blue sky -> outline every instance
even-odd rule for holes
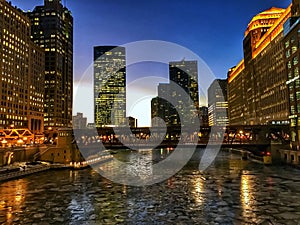
[[[195,0],[119,0],[76,0],[66,0],[67,6],[72,12],[74,19],[74,77],[75,85],[87,71],[93,60],[93,46],[100,45],[121,45],[132,42],[146,40],[160,40],[174,43],[191,50],[203,60],[212,71],[215,77],[220,78],[225,78],[229,68],[237,64],[243,58],[242,42],[245,29],[253,16],[273,6],[285,8],[291,3],[291,0],[254,0],[250,1],[242,0],[230,0],[226,1],[222,0],[207,1]],[[12,4],[17,6],[25,11],[32,10],[34,6],[43,4],[43,0],[12,0]],[[152,74],[167,78],[166,67],[157,66],[157,69],[153,69]],[[126,81],[131,82],[141,77],[141,73],[138,70],[134,70],[129,74]]]

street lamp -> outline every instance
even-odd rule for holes
[[[4,139],[0,142],[2,143],[2,147],[5,147],[6,143],[7,145],[7,140]]]
[[[20,147],[24,142],[22,139],[18,139],[17,142],[17,143]]]

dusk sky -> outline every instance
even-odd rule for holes
[[[285,8],[291,3],[291,0],[254,0],[250,1],[242,0],[230,0],[226,1],[222,0],[207,1],[195,0],[175,0],[171,1],[161,0],[153,0],[149,1],[141,0],[89,0],[85,1],[81,0],[74,1],[70,0],[66,0],[67,7],[71,10],[74,18],[74,82],[75,88],[82,76],[87,73],[92,73],[87,69],[91,66],[93,59],[93,46],[102,45],[123,45],[131,42],[147,40],[157,40],[171,42],[184,47],[192,51],[202,59],[212,71],[215,77],[220,78],[226,78],[227,72],[229,68],[237,64],[243,58],[242,42],[245,30],[252,17],[260,12],[270,8],[273,6]],[[148,69],[148,74],[144,74],[133,68],[128,70],[127,79],[127,84],[141,77],[149,76],[149,72],[154,76],[168,77],[167,65],[162,65],[158,64]],[[33,10],[34,6],[43,4],[43,0],[12,0],[12,4],[17,6],[25,11],[29,10]],[[73,115],[78,111],[75,103]],[[90,123],[92,119],[90,115],[87,115]],[[87,114],[91,112],[83,112]],[[203,91],[205,95],[206,90]]]

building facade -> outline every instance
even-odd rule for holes
[[[283,24],[287,21],[291,14],[291,5],[286,9],[272,8],[255,16],[248,26],[243,43],[244,49],[244,59],[235,67],[230,69],[228,73],[228,93],[229,115],[229,121],[230,125],[247,125],[288,124],[289,109],[288,92],[286,84],[286,67],[284,59],[283,32]],[[260,29],[260,34],[257,30]]]
[[[126,117],[126,119],[128,122],[128,124],[130,128],[134,128],[138,127],[138,120],[136,118],[129,116],[130,117]]]
[[[125,48],[116,46],[98,46],[94,48],[94,116],[96,127],[115,126],[124,126],[126,121],[126,63]]]
[[[285,62],[287,73],[287,79],[286,83],[288,91],[289,105],[289,116],[291,131],[291,138],[293,147],[297,148],[300,144],[300,73],[299,75],[300,67],[299,63],[300,55],[300,48],[299,50],[300,42],[300,38],[299,34],[300,30],[300,17],[299,0],[293,1],[292,10],[292,16],[287,21],[284,25],[284,34],[283,43]]]
[[[169,77],[170,83],[163,83],[159,84],[158,89],[158,97],[152,99],[151,104],[151,118],[159,117],[164,120],[167,126],[178,126],[183,124],[183,119],[185,124],[192,123],[194,121],[199,119],[199,102],[198,79],[198,66],[197,61],[189,61],[183,60],[181,61],[175,61],[169,63]],[[182,93],[186,93],[189,99],[185,99]],[[188,101],[191,102],[189,106],[186,105]],[[158,124],[152,124],[152,126],[156,126]]]
[[[180,121],[178,113],[175,107],[168,101],[172,96],[172,91],[171,84],[167,83],[160,83],[158,86],[158,96],[152,99],[151,102],[151,119],[155,118],[156,117],[163,119],[166,125],[169,126],[175,126],[180,124]],[[159,126],[159,125],[158,121],[152,121],[152,126]]]
[[[0,127],[5,128],[27,128],[37,134],[42,133],[44,129],[44,115],[43,111],[44,107],[44,51],[32,42],[30,37],[31,31],[31,23],[28,17],[19,9],[13,6],[9,3],[5,1],[0,1],[0,70],[1,88],[0,97],[1,101],[0,116]]]
[[[201,106],[199,109],[199,115],[200,123],[200,127],[207,127],[209,126],[208,111],[208,107],[206,106]]]
[[[83,117],[83,113],[76,113],[78,114],[72,117],[72,121],[73,129],[83,129],[87,128],[87,118],[85,117]]]
[[[227,79],[215,79],[208,89],[208,118],[209,126],[224,126],[228,125],[229,122],[228,117],[228,111],[227,90]]]
[[[44,110],[45,115],[44,124],[46,128],[50,127],[54,128],[65,127],[71,127],[72,114],[73,88],[73,18],[70,11],[62,5],[61,0],[44,0],[44,5],[35,7],[33,11],[27,13],[32,23],[31,30],[31,36],[33,41],[45,50],[45,87]]]
[[[197,113],[198,115],[199,105],[199,101],[198,80],[198,65],[197,61],[189,61],[184,60],[180,61],[174,61],[169,63],[169,78],[171,82],[173,82],[181,87],[190,97],[194,104],[194,106],[197,110],[197,112],[190,112],[193,113]],[[176,96],[176,91],[174,93]]]

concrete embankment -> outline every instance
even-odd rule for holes
[[[9,180],[16,179],[29,175],[37,173],[48,170],[67,169],[83,169],[95,164],[99,164],[108,162],[113,159],[111,158],[114,156],[106,155],[108,156],[103,156],[79,163],[67,164],[69,165],[56,163],[54,164],[47,164],[43,163],[35,165],[23,166],[16,166],[0,167],[0,182],[6,181]]]
[[[9,180],[14,179],[20,178],[31,174],[37,173],[43,171],[49,170],[51,168],[50,165],[46,165],[42,164],[41,165],[37,165],[29,167],[19,168],[19,171],[15,171],[15,170],[12,172],[8,169],[6,173],[4,173],[0,174],[0,182]]]
[[[245,160],[250,160],[258,163],[265,164],[271,164],[271,162],[265,157],[264,159],[264,156],[259,156],[255,155],[249,151],[241,149],[228,148],[224,148],[223,151],[226,151],[234,154],[238,154],[242,156],[240,157]]]

